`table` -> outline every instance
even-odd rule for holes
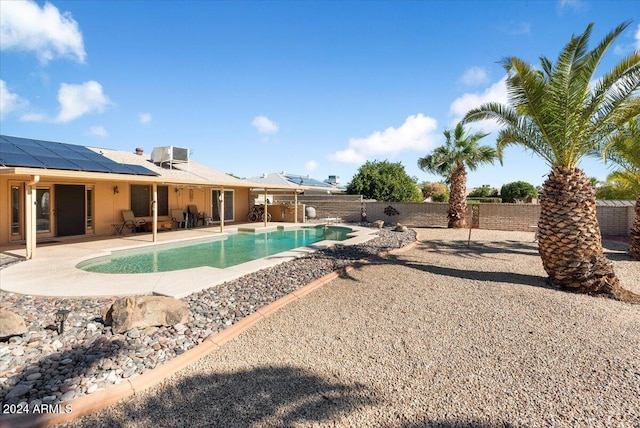
[[[111,225],[114,229],[112,236],[117,235],[123,235],[123,231],[124,223],[119,223],[117,224],[111,224]]]

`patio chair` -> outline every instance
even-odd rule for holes
[[[189,224],[188,227],[195,227],[201,221],[203,226],[205,225],[205,221],[206,213],[198,211],[197,205],[188,205],[188,220]]]
[[[172,209],[171,212],[171,217],[172,225],[175,224],[177,229],[178,228],[186,228],[187,224],[185,218],[185,214],[182,209]]]
[[[138,228],[146,228],[146,221],[141,218],[136,218],[134,212],[131,210],[123,210],[122,213],[123,220],[122,231],[129,229],[132,233],[136,233],[138,230]]]

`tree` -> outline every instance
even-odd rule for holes
[[[536,188],[532,184],[522,181],[518,181],[504,184],[501,189],[501,194],[503,202],[508,202],[512,203],[518,200],[530,201],[532,198],[536,198],[538,195]]]
[[[600,230],[596,216],[595,193],[590,180],[577,165],[583,158],[596,150],[618,129],[640,113],[640,104],[634,94],[640,83],[640,50],[628,55],[599,79],[594,78],[596,69],[606,51],[630,23],[623,23],[612,31],[590,52],[587,48],[593,24],[589,24],[583,34],[572,37],[561,51],[555,64],[546,57],[541,57],[541,68],[536,68],[515,57],[505,58],[503,65],[507,73],[507,85],[509,104],[487,103],[468,112],[463,121],[468,122],[495,118],[503,127],[497,137],[497,148],[500,154],[508,145],[521,145],[543,158],[551,166],[551,171],[544,183],[540,198],[541,212],[538,225],[539,253],[551,283],[563,288],[586,293],[604,293],[617,298],[640,301],[640,297],[622,288],[611,263],[603,254]]]
[[[467,209],[466,194],[466,168],[474,172],[479,165],[487,163],[492,164],[498,157],[496,150],[491,147],[478,145],[478,141],[489,134],[477,133],[469,135],[464,128],[462,123],[458,123],[453,131],[447,129],[443,132],[446,141],[444,146],[436,148],[433,153],[418,160],[418,165],[422,170],[443,176],[450,187],[450,194],[448,214],[448,228],[466,228],[466,213]]]
[[[418,202],[422,200],[421,192],[416,183],[416,179],[409,177],[401,163],[391,163],[387,161],[368,161],[361,166],[356,174],[348,185],[346,190],[348,194],[361,194],[366,198],[389,202]]]
[[[640,260],[640,122],[640,118],[636,119],[628,123],[625,127],[621,128],[605,146],[603,156],[607,160],[612,161],[619,169],[613,172],[607,177],[607,181],[616,183],[616,187],[630,197],[636,196],[635,218],[630,233],[630,252],[636,259]]]
[[[432,201],[437,202],[447,202],[449,197],[449,190],[446,184],[442,182],[434,182],[432,183],[428,182],[424,182],[421,187],[422,193],[424,198],[431,198]]]
[[[479,198],[483,198],[496,197],[500,195],[497,189],[493,188],[488,185],[482,185],[482,186],[474,189],[473,191],[469,192],[469,197]]]

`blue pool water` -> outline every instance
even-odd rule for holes
[[[243,232],[195,241],[159,245],[142,249],[117,251],[108,256],[99,257],[82,262],[76,266],[84,271],[103,273],[142,273],[163,272],[207,266],[219,268],[225,268],[296,248],[306,246],[324,240],[343,241],[352,230],[348,228],[331,226],[267,232],[253,233]]]

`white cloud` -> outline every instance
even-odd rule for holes
[[[104,94],[102,86],[97,81],[89,81],[79,85],[62,83],[58,93],[58,99],[61,109],[56,121],[64,122],[68,122],[88,113],[101,113],[110,103],[108,97]]]
[[[269,134],[273,134],[277,133],[279,128],[278,124],[272,121],[263,115],[260,115],[255,117],[251,123],[251,125],[257,129],[261,133]]]
[[[89,131],[89,135],[100,137],[104,138],[108,136],[108,132],[106,130],[103,126],[92,126]]]
[[[29,104],[27,101],[18,95],[9,91],[5,82],[5,81],[0,79],[0,119],[4,118],[7,114],[17,110]]]
[[[407,150],[424,152],[435,146],[437,139],[435,132],[437,125],[436,120],[420,113],[408,117],[404,123],[398,128],[390,127],[381,132],[377,131],[365,138],[350,138],[347,149],[330,154],[328,158],[339,162],[352,163],[362,163],[372,156],[383,155],[394,155]]]
[[[483,84],[488,82],[488,76],[485,69],[481,67],[474,66],[466,70],[460,80],[463,84],[467,85],[472,86]]]
[[[504,104],[508,104],[508,97],[506,83],[506,76],[481,93],[466,93],[452,102],[449,113],[453,118],[453,123],[459,122],[466,114],[470,110],[488,102],[495,102]],[[478,128],[485,132],[493,132],[501,129],[497,122],[492,121],[483,121],[474,123],[474,128]]]
[[[30,0],[26,1],[3,1],[0,17],[0,29],[1,49],[5,49],[34,52],[43,64],[57,57],[66,57],[74,59],[80,63],[84,63],[86,56],[83,40],[78,24],[72,17],[70,13],[66,12],[61,14],[57,8],[50,3],[45,3],[41,9],[36,2]]]
[[[44,114],[31,112],[33,113],[28,113],[23,115],[20,117],[20,121],[27,122],[43,122],[48,120],[47,116]]]
[[[140,113],[138,117],[139,117],[139,122],[142,124],[147,124],[151,122],[152,120],[152,115],[149,113]]]
[[[314,160],[310,160],[305,163],[305,169],[307,172],[311,172],[318,168],[318,163]]]
[[[516,35],[529,34],[531,31],[531,24],[528,22],[515,22],[511,21],[500,27],[501,31],[509,35]]]
[[[564,12],[566,10],[573,9],[571,10],[578,11],[583,10],[586,6],[586,4],[581,0],[560,0],[558,6],[560,13]]]

